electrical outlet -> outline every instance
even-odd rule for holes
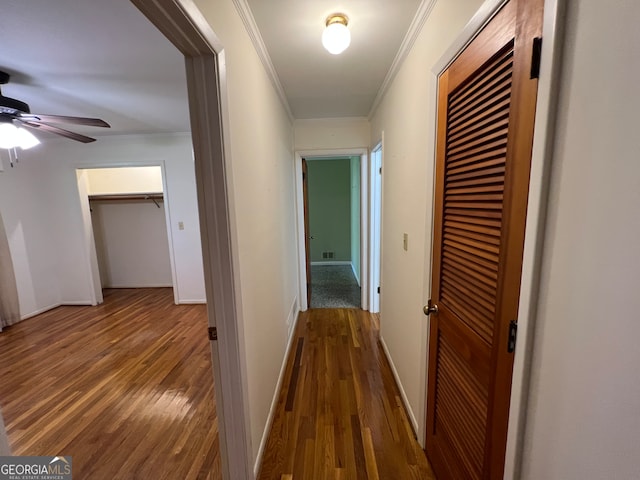
[[[180,221],[178,223],[178,229],[180,230],[184,230],[184,222]]]

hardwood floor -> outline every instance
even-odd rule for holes
[[[0,402],[14,455],[71,455],[73,459],[73,476],[78,479],[221,479],[217,420],[213,394],[213,383],[205,305],[174,305],[171,289],[136,289],[132,290],[105,290],[105,303],[97,307],[61,307],[10,327],[0,334]]]
[[[349,309],[318,309],[304,312],[298,322],[294,343],[288,363],[274,421],[266,447],[259,480],[371,479],[406,480],[411,479],[436,480],[420,446],[415,439],[390,368],[378,341],[378,329],[375,317],[361,310]]]

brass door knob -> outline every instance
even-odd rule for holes
[[[431,300],[429,300],[427,306],[426,304],[423,308],[423,312],[427,317],[431,314],[438,314],[439,309],[437,304],[433,304]]]

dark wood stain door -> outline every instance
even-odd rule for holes
[[[307,161],[303,157],[302,162],[303,188],[303,199],[304,223],[305,245],[306,276],[307,296],[307,304],[309,309],[311,305],[311,296],[312,292],[311,285],[311,266],[310,243],[309,212],[308,181],[308,174]]]
[[[426,451],[439,480],[501,479],[503,475],[514,354],[507,347],[510,322],[517,318],[537,86],[537,79],[531,79],[534,38],[541,36],[542,0],[510,0],[439,78],[438,121],[431,301],[438,306],[438,312],[430,317],[429,361]]]

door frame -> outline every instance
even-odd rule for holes
[[[308,163],[305,157],[302,158],[303,200],[304,232],[305,264],[305,272],[306,272],[304,280],[306,283],[307,303],[311,303],[309,299],[312,294],[311,279],[311,260],[310,243],[311,237],[310,232],[309,219],[308,172]]]
[[[518,316],[518,339],[514,359],[505,462],[504,479],[516,479],[520,476],[526,421],[532,351],[540,278],[540,271],[548,195],[548,183],[557,109],[558,81],[562,43],[565,0],[544,0],[542,55],[536,108],[525,238]],[[431,158],[436,159],[436,138],[438,91],[438,78],[458,56],[508,0],[486,0],[455,40],[431,69],[428,120],[428,144],[432,146],[429,154]],[[425,271],[424,304],[428,300],[431,290],[431,271]],[[421,388],[424,393],[423,412],[427,411],[427,377],[428,367],[426,363]],[[430,206],[427,213],[427,236],[433,245],[434,231]],[[419,437],[424,447],[426,440],[426,421],[419,423]],[[427,332],[423,345],[425,356],[428,349],[429,341]],[[432,192],[435,196],[435,164],[434,160]]]
[[[369,150],[365,148],[354,148],[350,149],[296,150],[294,171],[295,177],[298,250],[299,289],[300,307],[301,311],[306,311],[309,307],[306,283],[307,274],[304,220],[304,202],[302,172],[302,159],[343,157],[360,156],[360,265],[361,295],[361,307],[364,311],[369,309],[369,293],[370,289],[369,274],[369,247],[370,243],[369,232],[370,217],[369,188]]]
[[[237,252],[237,234],[233,203],[233,184],[225,48],[193,0],[130,0],[185,57],[188,95],[201,235],[208,320],[210,329],[215,328],[216,337],[210,336],[219,438],[222,477],[226,480],[255,479],[252,462],[245,353],[239,277],[235,272],[239,271]]]

